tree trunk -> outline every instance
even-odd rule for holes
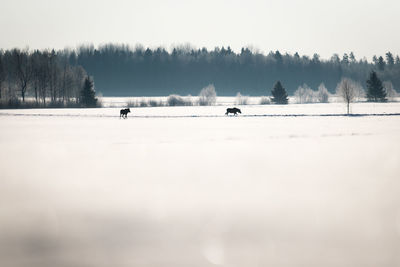
[[[34,91],[35,89],[35,100],[37,104],[38,102],[38,90],[36,86],[35,85]]]

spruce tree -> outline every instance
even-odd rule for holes
[[[272,91],[272,97],[273,95],[272,102],[273,102],[277,104],[288,104],[288,97],[287,93],[285,89],[282,85],[280,81],[277,81],[274,86],[273,90]]]
[[[391,52],[387,52],[386,55],[386,61],[388,66],[391,67],[394,65],[395,61],[392,53]]]
[[[379,102],[385,102],[386,100],[386,93],[381,81],[378,77],[375,71],[372,71],[368,80],[367,81],[367,95],[368,101]]]
[[[80,102],[83,107],[96,107],[97,103],[97,98],[95,97],[94,82],[87,76],[85,79],[84,85],[82,91],[81,89]]]
[[[400,58],[397,54],[395,61],[396,66],[397,65],[400,64]]]
[[[378,68],[380,71],[384,71],[386,63],[385,62],[382,56],[381,55],[378,59],[378,63],[377,64]]]

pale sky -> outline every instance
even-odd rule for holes
[[[164,0],[160,1],[152,0],[133,1],[123,0],[0,0],[0,48],[5,49],[16,47],[43,48],[54,48],[58,49],[91,43],[97,45],[111,42],[128,44],[133,46],[139,43],[145,46],[155,47],[160,46],[170,49],[172,45],[189,43],[198,48],[205,47],[212,49],[216,46],[231,46],[235,51],[239,51],[241,47],[249,45],[266,53],[272,50],[291,53],[297,52],[311,56],[316,52],[324,58],[329,58],[334,53],[354,52],[357,58],[365,56],[370,60],[374,54],[383,55],[388,51],[400,55],[400,0],[392,0],[248,0],[244,1],[226,0]]]

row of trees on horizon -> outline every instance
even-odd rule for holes
[[[385,88],[384,84],[379,78],[376,72],[372,71],[369,76],[369,79],[366,80],[367,88],[366,93],[358,83],[348,78],[342,78],[336,88],[336,94],[347,104],[347,112],[349,115],[350,105],[351,103],[361,96],[365,96],[369,102],[386,102],[389,94],[396,94],[396,92],[391,91],[389,87]],[[288,94],[280,81],[277,81],[274,86],[271,92],[272,96],[271,101],[276,104],[288,104]],[[328,103],[329,94],[323,84],[321,84],[317,92],[317,96],[318,102],[324,103]],[[295,93],[296,100],[300,103],[308,103],[301,100],[310,95],[304,87],[300,87]],[[311,89],[311,96],[313,91]]]
[[[0,95],[1,105],[7,107],[16,107],[20,106],[20,102],[24,103],[27,96],[34,99],[33,104],[30,100],[30,106],[35,107],[45,107],[52,106],[56,107],[77,106],[96,106],[94,94],[94,87],[93,80],[89,78],[84,68],[78,65],[71,65],[68,58],[65,53],[45,50],[42,51],[38,50],[33,51],[16,49],[0,51]]]
[[[196,95],[203,88],[209,84],[213,84],[218,90],[219,95],[233,96],[238,92],[248,95],[258,96],[265,95],[278,79],[285,84],[288,94],[293,95],[299,85],[306,84],[312,88],[316,88],[323,82],[330,93],[334,93],[337,85],[343,77],[348,77],[366,87],[365,81],[372,70],[376,71],[383,81],[391,81],[395,89],[400,87],[400,57],[389,52],[382,56],[374,56],[372,62],[368,62],[365,58],[357,58],[352,52],[341,55],[335,54],[329,59],[322,59],[317,53],[310,57],[306,55],[282,53],[277,51],[266,54],[247,48],[243,48],[237,53],[228,47],[216,47],[213,51],[205,48],[195,49],[189,45],[176,47],[169,51],[161,47],[153,49],[140,46],[134,48],[124,45],[107,44],[96,48],[89,45],[80,47],[70,52],[70,62],[84,67],[96,82],[96,89],[105,96],[163,96],[171,94],[188,95]]]
[[[0,50],[0,100],[19,100],[24,102],[26,96],[33,97],[36,103],[58,103],[66,107],[71,103],[79,103],[86,77],[91,76],[96,80],[96,90],[106,96],[138,96],[197,95],[200,90],[208,85],[213,84],[221,96],[232,96],[240,92],[245,95],[261,96],[269,94],[271,86],[278,80],[285,84],[287,95],[296,95],[302,90],[311,93],[310,88],[317,88],[325,90],[329,93],[335,93],[338,84],[345,76],[362,88],[368,87],[366,81],[371,71],[375,71],[382,81],[390,85],[392,91],[400,86],[400,57],[389,52],[382,56],[374,56],[372,63],[363,58],[358,60],[352,52],[341,56],[334,54],[330,59],[324,60],[317,53],[310,57],[296,53],[293,55],[276,51],[266,55],[248,48],[242,48],[239,54],[229,48],[219,47],[209,51],[205,48],[195,49],[190,46],[181,46],[173,48],[170,52],[162,48],[150,49],[139,46],[135,48],[125,45],[106,44],[97,48],[91,45],[81,46],[76,49],[54,50],[35,50],[21,49]]]

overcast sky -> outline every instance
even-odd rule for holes
[[[389,50],[400,55],[400,0],[392,0],[248,0],[244,1],[224,0],[143,0],[139,1],[131,0],[34,0],[0,0],[0,48],[6,49],[15,47],[46,48],[54,48],[75,47],[79,44],[92,43],[96,45],[110,42],[134,45],[138,43],[152,47],[163,46],[169,50],[173,44],[190,43],[196,47],[231,46],[235,51],[239,51],[241,47],[250,45],[264,52],[279,50],[285,52],[311,55],[316,52],[324,58],[328,58],[334,53],[354,52],[357,58],[365,56],[370,60],[373,54],[382,55]]]

